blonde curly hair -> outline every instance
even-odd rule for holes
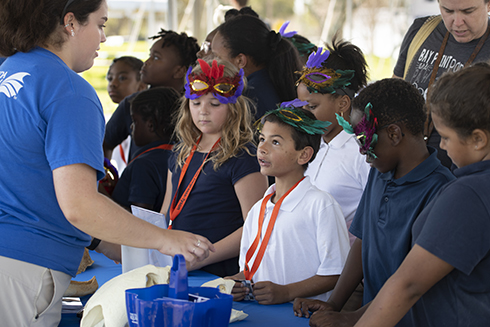
[[[222,129],[221,134],[220,147],[205,161],[212,161],[214,170],[218,170],[221,165],[229,159],[237,155],[240,151],[244,150],[251,154],[246,145],[253,141],[254,132],[252,128],[253,112],[254,108],[252,102],[246,97],[242,95],[237,98],[236,104],[231,103],[227,104],[229,110],[226,121]],[[182,167],[201,134],[201,132],[194,123],[190,112],[189,99],[182,97],[180,107],[175,118],[175,135],[178,141],[173,150],[178,153],[177,160],[177,166]],[[224,65],[224,76],[233,77],[238,73],[238,69],[230,63],[216,58],[218,65]],[[191,72],[199,75],[202,71],[200,65],[196,65]],[[211,66],[213,60],[205,60]],[[246,87],[245,79],[244,83]]]

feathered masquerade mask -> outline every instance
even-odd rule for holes
[[[378,129],[378,122],[372,111],[372,106],[369,102],[364,109],[364,115],[360,122],[354,127],[342,117],[336,114],[337,121],[343,128],[347,133],[351,134],[355,134],[358,143],[360,148],[360,152],[372,157],[372,158],[376,159],[377,157],[374,153],[374,147],[376,146],[378,139],[377,131]]]
[[[355,72],[354,70],[336,70],[329,68],[322,67],[322,63],[327,60],[330,54],[328,50],[322,48],[318,48],[317,52],[311,53],[306,64],[304,69],[300,72],[301,76],[297,83],[303,82],[307,87],[310,93],[330,94],[335,93],[339,90],[345,90],[350,84]]]
[[[224,76],[224,65],[218,65],[217,61],[213,59],[212,66],[202,59],[198,59],[199,64],[202,72],[198,74],[192,72],[192,68],[190,66],[186,76],[185,93],[185,97],[191,100],[198,98],[207,93],[212,92],[215,97],[223,104],[236,103],[237,99],[242,93],[244,85],[243,78],[244,73],[242,68],[234,77],[228,77]]]
[[[301,101],[298,99],[295,100],[281,103],[277,109],[268,112],[263,116],[256,129],[261,130],[265,122],[265,118],[269,115],[273,114],[285,123],[300,131],[311,135],[320,134],[324,134],[327,128],[331,123],[327,121],[325,122],[308,117],[300,108],[308,103]]]
[[[286,21],[281,27],[279,31],[279,34],[284,38],[288,39],[296,48],[301,56],[308,56],[316,49],[316,45],[310,42],[311,43],[306,43],[298,42],[296,39],[297,31],[294,31],[286,32],[286,30],[289,25],[290,21]]]

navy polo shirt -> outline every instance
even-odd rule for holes
[[[244,91],[244,95],[248,97],[256,104],[256,108],[255,119],[260,119],[267,111],[274,110],[281,101],[275,89],[271,79],[266,69],[261,69],[251,74],[247,77],[248,83],[246,90]]]
[[[454,270],[431,288],[416,304],[411,311],[416,326],[488,326],[490,321],[490,184],[490,161],[482,161],[455,170],[456,180],[444,186],[438,195],[422,212],[413,227],[413,236],[416,244],[453,266]]]
[[[135,154],[135,158],[131,161],[123,172],[112,193],[112,199],[119,204],[125,207],[129,208],[132,203],[142,203],[152,205],[152,210],[159,212],[162,206],[166,190],[168,171],[168,159],[172,152],[171,150],[155,149],[145,152],[148,150],[166,143],[165,141],[156,141],[139,148]]]
[[[419,214],[443,185],[454,179],[452,173],[437,160],[437,152],[434,148],[428,147],[430,154],[428,158],[406,175],[398,179],[394,179],[394,171],[381,173],[372,167],[367,183],[350,229],[351,233],[362,240],[362,259],[364,279],[364,287],[363,304],[370,302],[374,298],[388,278],[395,272],[411,248],[412,241],[411,236],[412,225]]]

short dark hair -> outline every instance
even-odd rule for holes
[[[155,128],[155,132],[160,136],[170,139],[174,131],[174,125],[172,121],[172,117],[177,109],[180,96],[176,90],[170,87],[155,87],[143,91],[137,94],[131,103],[131,110],[138,113],[142,118],[145,121],[151,120]]]
[[[335,35],[332,40],[332,44],[326,46],[330,53],[328,57],[321,65],[326,68],[345,70],[355,70],[354,77],[350,82],[352,83],[347,87],[355,92],[357,92],[367,84],[368,76],[367,70],[368,66],[361,49],[355,45],[347,41],[340,39]]]
[[[423,133],[426,114],[423,97],[417,89],[407,81],[397,78],[387,78],[374,83],[361,90],[358,96],[353,99],[353,108],[363,111],[367,104],[371,103],[374,116],[377,118],[379,126],[383,126],[393,123],[403,123],[407,130],[414,135],[418,135]]]
[[[158,34],[148,38],[155,40],[163,39],[162,48],[169,46],[173,46],[177,49],[179,57],[181,61],[181,65],[188,67],[192,65],[196,62],[197,58],[197,52],[201,49],[195,38],[187,35],[185,32],[179,34],[174,31],[161,29]]]
[[[490,65],[486,63],[477,63],[470,67],[458,71],[454,73],[447,72],[440,77],[429,92],[428,105],[431,111],[441,117],[445,124],[456,131],[461,138],[466,138],[476,129],[480,129],[490,131]]]
[[[18,52],[27,52],[38,46],[44,46],[51,45],[59,47],[65,42],[61,35],[58,36],[53,34],[60,24],[61,15],[68,0],[47,0],[43,1],[35,0],[2,0],[0,3],[0,54],[6,56],[10,56]],[[104,0],[86,0],[84,1],[74,1],[66,8],[65,13],[70,12],[74,14],[76,20],[81,24],[85,24],[90,14],[98,10]]]
[[[230,19],[240,15],[248,15],[253,16],[259,18],[259,15],[250,7],[244,7],[239,10],[235,9],[231,9],[225,12],[224,19],[226,21],[228,21]]]
[[[230,55],[233,59],[241,53],[250,57],[254,64],[267,67],[268,74],[280,101],[283,102],[296,98],[296,91],[295,87],[296,79],[295,72],[301,69],[299,54],[296,49],[289,40],[282,38],[280,34],[270,30],[268,26],[259,18],[248,15],[239,15],[228,20],[218,27],[218,31],[223,37],[225,47],[230,50]]]
[[[143,61],[135,57],[129,56],[123,56],[114,59],[110,67],[112,67],[113,64],[117,62],[122,62],[129,66],[133,71],[137,72],[137,78],[138,82],[141,78],[141,76],[139,73],[144,63]]]
[[[295,145],[295,150],[301,150],[308,146],[312,147],[314,152],[309,162],[311,162],[315,159],[316,155],[319,150],[322,136],[321,134],[309,134],[305,132],[301,131],[286,123],[274,113],[266,114],[263,119],[263,123],[268,122],[276,123],[287,127],[291,131],[291,135],[294,141]],[[297,108],[297,110],[301,110],[305,115],[314,120],[316,120],[315,116],[308,110],[301,108]],[[308,163],[307,163],[302,166],[306,170]]]

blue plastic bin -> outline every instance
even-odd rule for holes
[[[188,287],[185,259],[182,255],[175,255],[173,262],[173,266],[170,273],[170,285],[156,285],[145,288],[130,289],[126,290],[126,304],[129,327],[228,327],[232,308],[233,296],[221,293],[217,288],[201,287]],[[189,298],[197,296],[207,298],[204,302],[194,302]]]

